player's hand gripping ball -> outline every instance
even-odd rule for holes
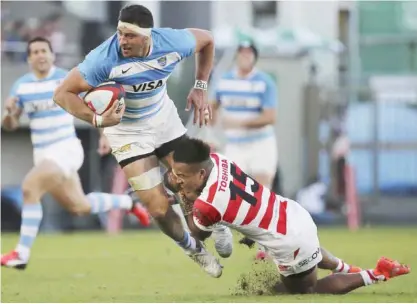
[[[87,92],[88,93],[84,96],[84,100],[88,107],[96,114],[101,115],[110,109],[114,104],[115,102],[119,103],[117,108],[120,112],[120,110],[124,105],[125,91],[122,85],[114,82],[106,82],[108,83],[103,83]]]

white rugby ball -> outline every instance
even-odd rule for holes
[[[110,83],[104,83],[88,91],[84,97],[84,101],[90,109],[99,115],[104,113],[111,108],[114,102],[118,101],[121,107],[124,103],[125,91],[122,85],[117,83],[112,82]]]

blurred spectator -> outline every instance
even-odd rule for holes
[[[23,21],[11,21],[5,25],[4,29],[4,34],[3,38],[5,43],[13,43],[24,42],[28,41],[29,37],[29,31],[27,27]],[[26,54],[19,53],[9,50],[3,52],[8,60],[15,61],[24,61],[26,57]]]

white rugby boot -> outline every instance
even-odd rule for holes
[[[202,269],[211,276],[215,278],[219,278],[222,274],[222,269],[223,267],[215,257],[205,249],[202,243],[200,242],[199,248],[195,251],[185,250],[186,254],[193,260],[198,264],[199,264]]]
[[[213,231],[211,236],[214,240],[215,248],[218,254],[223,258],[227,258],[231,256],[233,249],[233,235],[230,229],[230,228],[227,227],[223,225],[216,225],[213,227]]]

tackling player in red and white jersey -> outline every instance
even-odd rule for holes
[[[396,261],[385,258],[379,260],[375,269],[362,270],[352,267],[349,274],[349,266],[333,256],[320,246],[316,225],[307,211],[295,201],[279,196],[254,180],[244,172],[233,162],[220,154],[214,153],[210,154],[210,147],[201,140],[185,138],[174,152],[174,163],[170,180],[180,192],[185,203],[193,204],[192,213],[188,215],[189,226],[194,236],[202,240],[210,236],[213,225],[220,223],[236,230],[266,248],[268,254],[276,264],[281,277],[281,283],[276,286],[277,292],[340,294],[349,292],[362,286],[369,285],[401,275],[409,273],[411,268]],[[317,278],[317,268],[335,271],[347,267],[340,274],[331,275],[319,280]]]

